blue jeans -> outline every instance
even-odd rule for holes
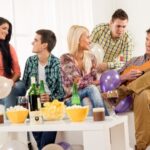
[[[100,107],[104,107],[105,109],[105,115],[107,115],[108,117],[109,114],[104,102],[103,101],[103,100],[100,93],[99,89],[94,85],[90,85],[86,87],[82,89],[81,89],[78,91],[81,101],[82,106],[87,105],[85,104],[83,99],[87,97],[89,98],[92,105],[92,107],[89,112],[89,116],[90,115],[94,114],[92,112],[92,108]],[[70,100],[66,102],[67,107],[68,106],[71,106],[71,100]]]
[[[25,96],[26,90],[24,83],[22,81],[18,81],[16,82],[15,83],[15,84],[12,88],[11,93],[5,98],[0,100],[0,104],[6,105],[5,106],[5,108],[10,108],[8,107],[17,105],[17,100],[18,96]]]
[[[39,150],[40,150],[45,146],[48,144],[55,143],[55,141],[57,133],[56,131],[51,131],[49,132],[33,132],[33,135],[37,143],[38,149]]]

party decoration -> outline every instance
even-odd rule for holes
[[[45,146],[41,149],[44,150],[64,150],[60,145],[56,144],[49,144]]]
[[[7,97],[10,93],[13,85],[13,81],[10,79],[6,78],[2,76],[0,76],[0,99]]]
[[[96,43],[92,43],[91,46],[90,50],[92,51],[92,54],[94,54],[96,58],[98,64],[103,62],[104,52],[103,48],[98,44]]]
[[[122,100],[120,102],[115,108],[115,112],[118,113],[126,112],[129,111],[132,103],[132,96],[128,96],[126,97]]]
[[[69,150],[70,148],[70,144],[66,142],[63,141],[56,144],[60,145],[64,150]]]
[[[121,83],[119,75],[117,71],[115,70],[107,70],[109,71],[105,71],[104,74],[103,72],[100,78],[100,85],[102,92],[105,92],[113,90],[117,88]]]
[[[101,76],[100,81],[100,85],[102,92],[105,92],[113,90],[119,87],[121,83],[119,75],[117,71],[113,70],[107,70],[109,71],[105,71]],[[116,113],[120,113],[129,111],[130,109],[130,107],[132,103],[132,97],[130,96],[125,97],[122,101],[121,99],[120,103],[116,106],[115,111]]]

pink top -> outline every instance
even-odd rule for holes
[[[11,52],[13,66],[12,67],[12,73],[20,76],[21,74],[20,68],[17,55],[15,50],[10,44],[10,54]],[[5,74],[3,64],[1,50],[0,52],[0,76],[5,76]]]

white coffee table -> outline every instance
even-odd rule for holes
[[[77,131],[81,131],[82,133],[84,150],[129,150],[129,137],[128,133],[127,116],[120,116],[116,118],[106,117],[106,121],[94,122],[92,118],[93,117],[88,117],[85,122],[77,123],[73,123],[66,119],[67,120],[55,121],[45,121],[43,124],[39,125],[33,125],[29,123],[29,121],[23,124],[12,124],[8,122],[8,121],[3,124],[0,124],[0,132],[16,132],[45,131],[65,131],[63,132],[69,131],[73,132]]]

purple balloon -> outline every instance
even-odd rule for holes
[[[63,141],[58,143],[64,150],[69,150],[70,148],[70,144],[66,142]]]
[[[118,86],[119,88],[120,83],[121,83],[119,74],[118,73],[116,70],[107,70],[109,71],[105,71],[104,74],[103,72],[100,78],[100,85],[102,92],[105,92],[116,89]]]
[[[115,111],[117,113],[121,113],[129,111],[131,107],[132,101],[132,96],[127,96],[127,97],[120,101],[120,103],[116,106]]]

